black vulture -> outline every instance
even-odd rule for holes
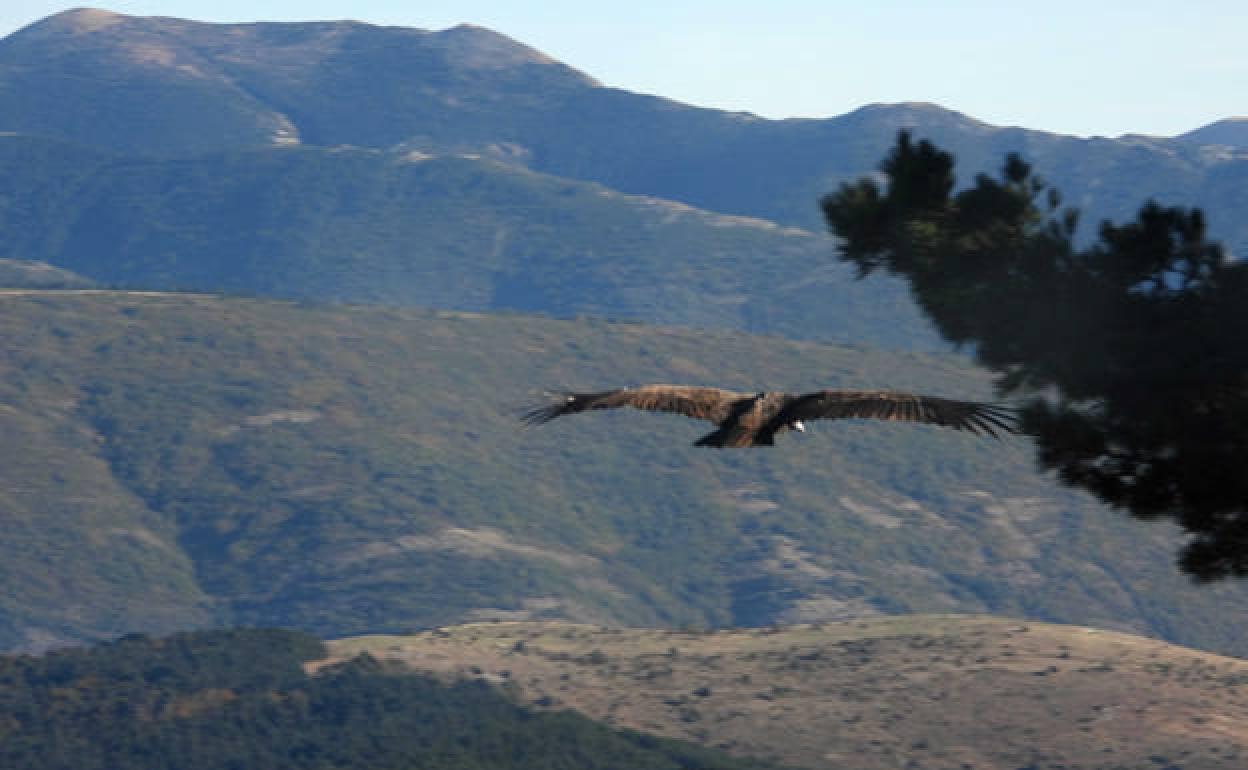
[[[672,412],[714,423],[717,429],[696,441],[695,446],[726,447],[772,446],[777,434],[790,430],[805,431],[804,421],[816,419],[863,418],[927,423],[994,437],[1001,433],[1019,433],[1015,415],[1009,406],[879,390],[824,390],[798,395],[779,392],[743,393],[708,387],[655,384],[593,393],[563,393],[555,400],[527,411],[523,417],[531,424],[541,424],[562,416],[585,411],[628,406],[642,410]]]

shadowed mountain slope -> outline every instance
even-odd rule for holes
[[[274,148],[174,160],[116,157],[73,145],[21,136],[0,138],[0,255],[48,261],[108,284],[139,288],[217,290],[247,294],[469,310],[508,309],[568,316],[585,314],[904,348],[943,347],[896,280],[855,282],[849,269],[835,263],[830,238],[756,219],[724,216],[669,201],[620,194],[599,185],[562,179],[482,158],[355,149]]]

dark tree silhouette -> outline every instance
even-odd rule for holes
[[[972,350],[978,361],[998,373],[999,392],[1025,400],[1023,427],[1036,437],[1042,468],[1055,469],[1065,483],[1089,490],[1106,503],[1144,519],[1172,518],[1192,536],[1180,555],[1180,566],[1200,581],[1248,574],[1248,267],[1229,260],[1219,244],[1206,240],[1202,212],[1148,202],[1128,225],[1101,224],[1096,241],[1083,247],[1074,240],[1079,212],[1061,206],[1060,195],[1032,173],[1031,167],[1015,154],[1007,158],[999,178],[979,174],[970,186],[955,192],[954,158],[903,131],[881,167],[888,183],[883,187],[870,177],[846,184],[820,202],[829,227],[841,240],[841,259],[857,266],[860,277],[880,269],[907,278],[915,298],[947,339]]]

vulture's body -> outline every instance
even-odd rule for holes
[[[594,393],[564,393],[556,400],[526,412],[525,418],[529,423],[540,424],[565,415],[592,410],[631,407],[644,410],[672,412],[714,423],[718,428],[696,441],[697,446],[726,447],[774,446],[776,435],[788,430],[803,431],[805,420],[836,418],[866,418],[927,423],[994,437],[999,433],[1017,433],[1012,410],[998,405],[888,391],[826,390],[797,395],[780,392],[742,393],[713,388],[669,385],[647,385]]]

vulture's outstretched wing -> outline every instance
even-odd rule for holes
[[[551,403],[531,409],[522,416],[529,424],[541,424],[561,416],[589,410],[608,409],[628,406],[642,410],[671,412],[716,423],[721,422],[731,414],[733,404],[749,395],[715,388],[667,385],[648,385],[594,393],[564,393]]]
[[[927,423],[975,433],[983,433],[996,438],[999,433],[1018,433],[1017,416],[1011,408],[995,404],[954,400],[936,397],[889,391],[824,390],[797,396],[790,400],[770,422],[775,425],[783,425],[801,420],[848,418],[866,418]]]

